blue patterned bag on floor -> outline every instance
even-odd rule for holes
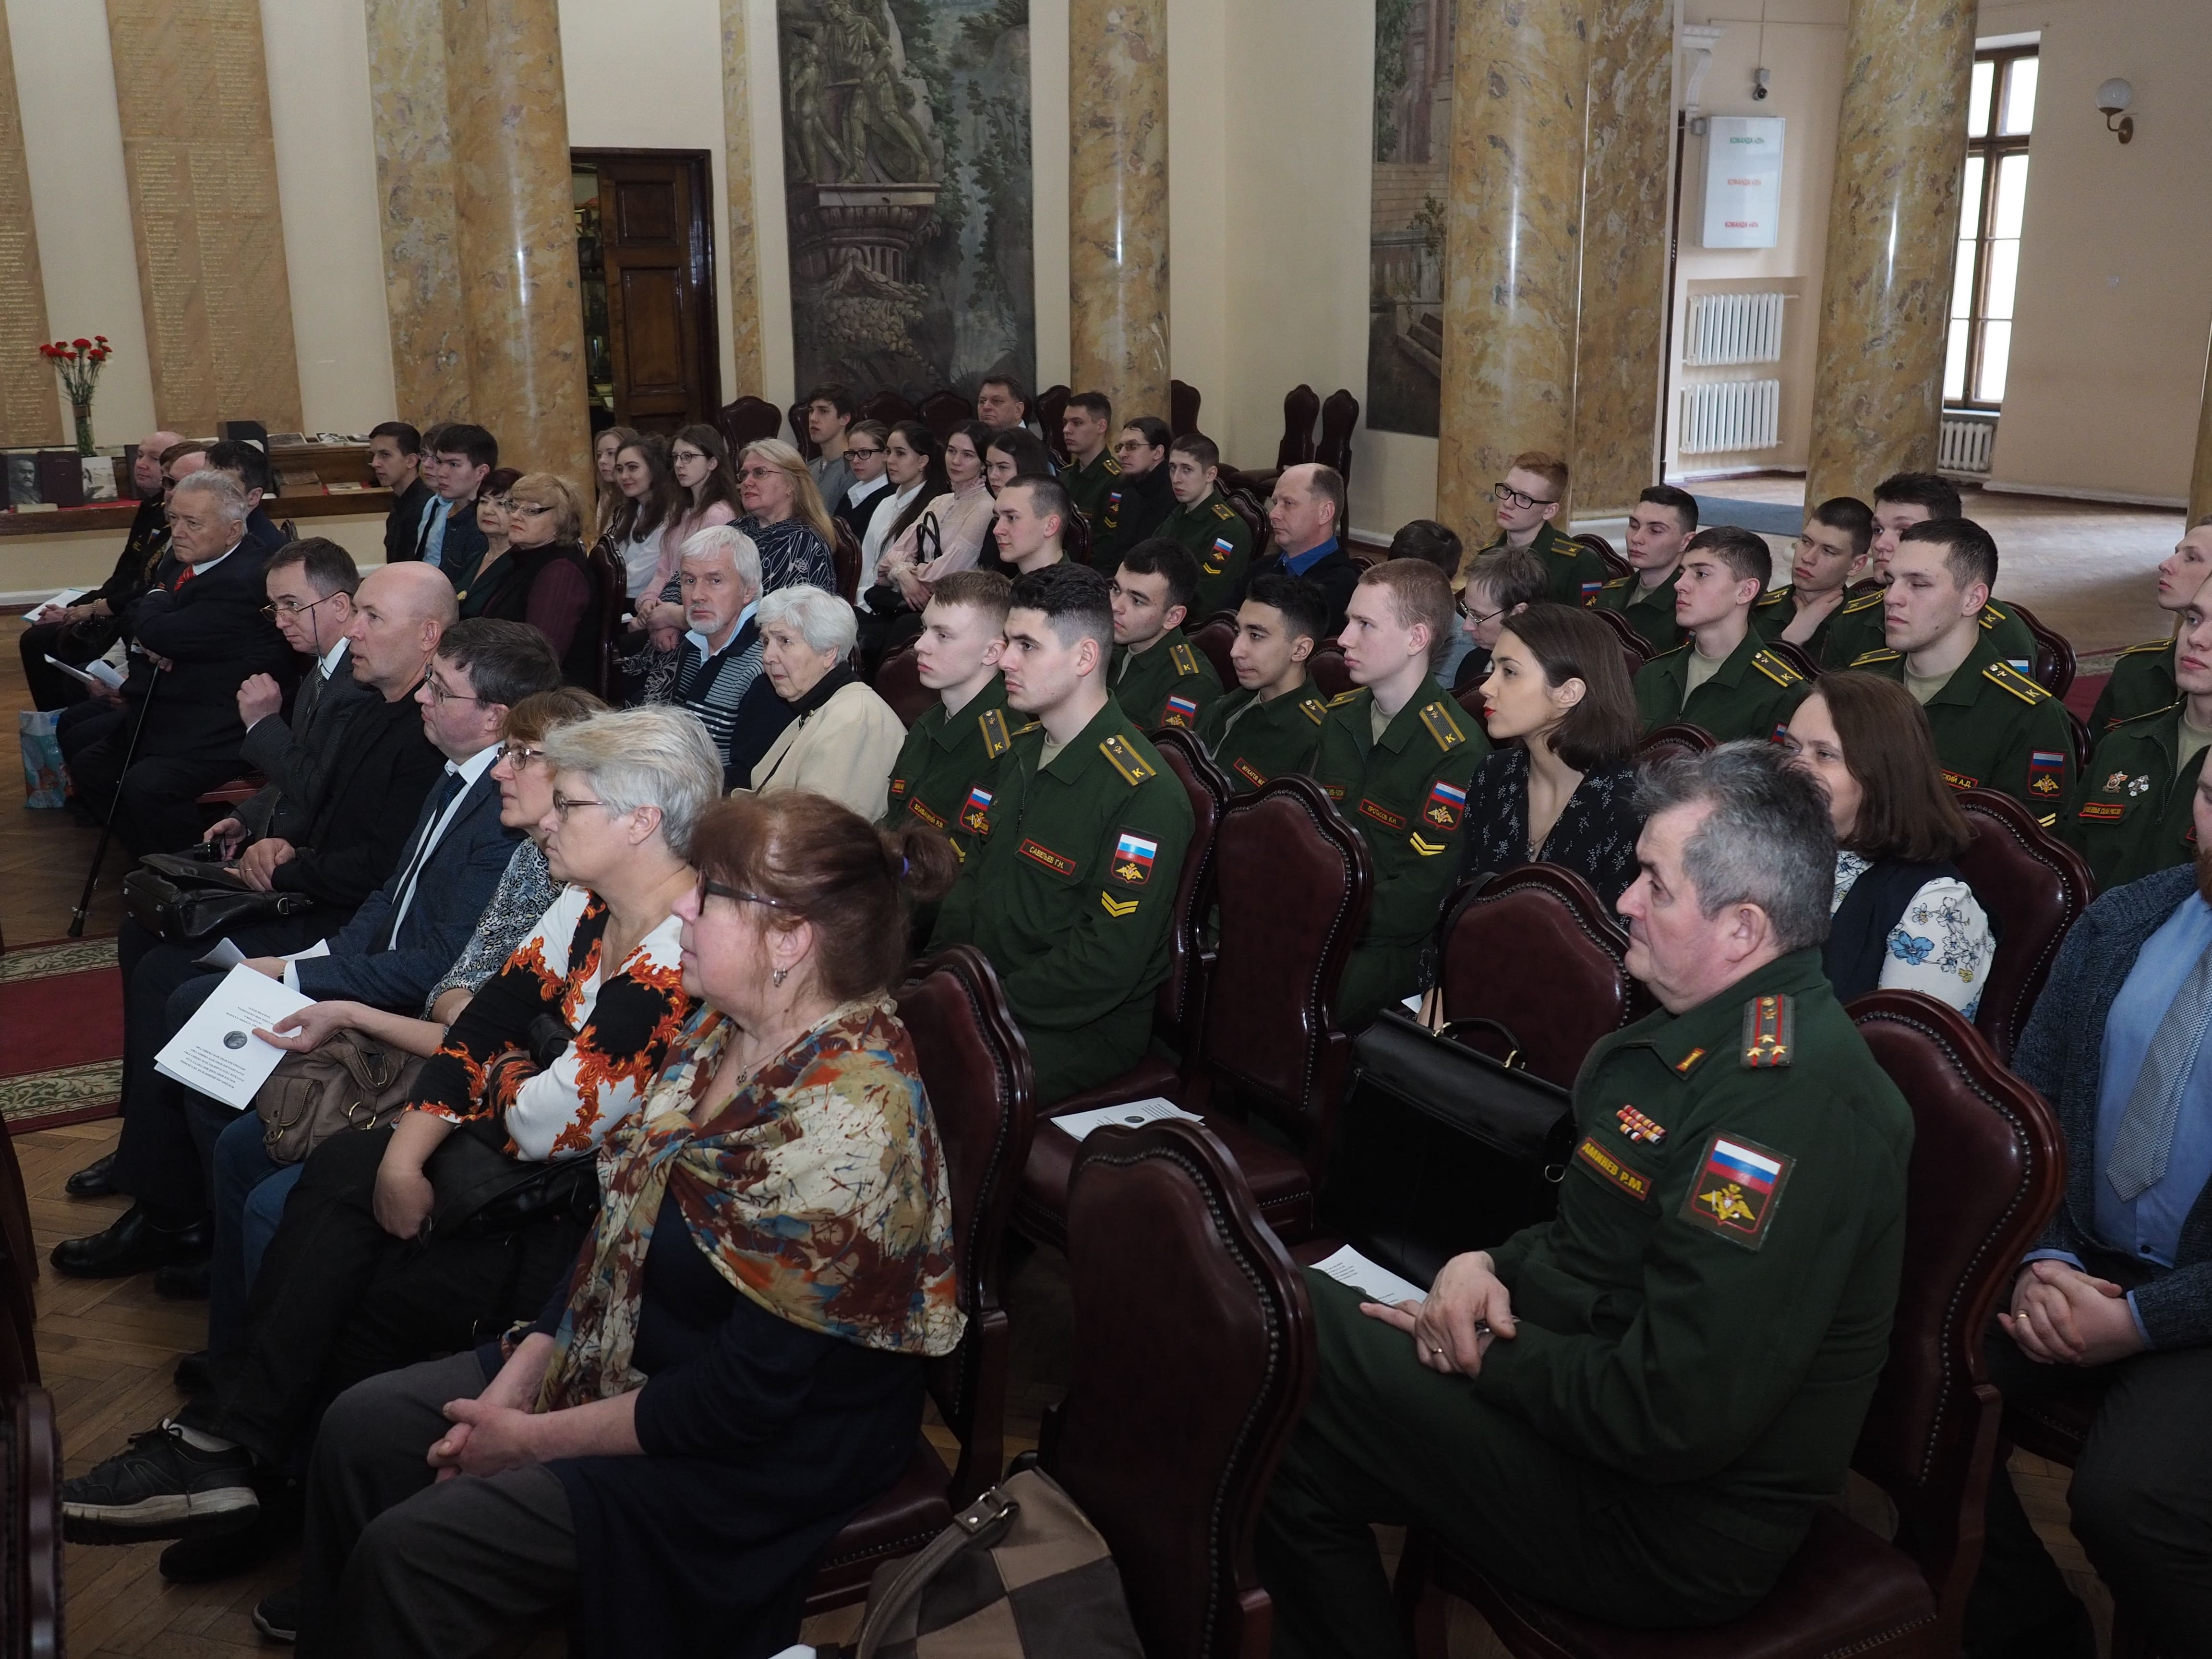
[[[36,809],[60,809],[66,804],[67,776],[57,734],[60,711],[18,711],[19,737],[25,777],[26,806]]]

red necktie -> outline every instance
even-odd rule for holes
[[[177,580],[176,590],[179,590],[197,574],[197,567],[189,564],[183,567]]]

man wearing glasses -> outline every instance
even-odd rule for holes
[[[1569,487],[1570,472],[1565,462],[1544,452],[1532,451],[1516,455],[1504,478],[1492,486],[1499,535],[1483,552],[1500,548],[1526,549],[1537,554],[1545,563],[1550,599],[1579,607],[1591,605],[1611,574],[1600,554],[1560,533],[1555,524]]]

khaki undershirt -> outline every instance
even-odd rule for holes
[[[1686,677],[1685,701],[1704,684],[1711,679],[1724,665],[1726,659],[1708,659],[1697,650],[1693,644]]]
[[[1039,770],[1049,768],[1068,745],[1054,741],[1048,736],[1043,742],[1040,756]]]
[[[1909,693],[1916,702],[1924,707],[1948,683],[1952,675],[1948,673],[1930,677],[1916,676],[1908,667],[1903,672],[1903,682]]]
[[[2181,769],[2185,772],[2191,757],[2212,744],[2212,729],[2193,726],[2184,714],[2179,720],[2179,750]]]
[[[1225,740],[1229,733],[1238,721],[1255,709],[1260,707],[1264,700],[1257,695],[1237,708],[1224,719],[1219,736],[1220,740]]]
[[[1385,711],[1377,699],[1370,702],[1370,720],[1371,741],[1378,743],[1395,717],[1393,714]]]

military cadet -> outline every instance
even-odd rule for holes
[[[1635,574],[1606,582],[1594,600],[1594,608],[1620,613],[1656,653],[1669,652],[1683,642],[1674,612],[1674,591],[1686,544],[1698,528],[1698,507],[1695,496],[1676,487],[1661,484],[1644,489],[1629,513],[1626,556]]]
[[[998,665],[1011,589],[1009,580],[993,571],[964,571],[945,577],[934,587],[914,647],[918,678],[939,698],[911,727],[890,775],[884,828],[909,817],[947,835],[965,862],[975,838],[988,829],[988,812],[996,795],[996,777],[1018,738],[1039,728],[1024,716],[1009,714]]]
[[[2172,705],[2178,696],[2175,678],[2175,640],[2169,638],[2139,644],[2121,653],[2087,721],[2093,736],[2099,736],[2118,721]],[[2157,601],[2162,610],[2176,613],[2188,604],[2206,579],[2212,576],[2212,515],[2199,520],[2181,538],[2172,555],[2158,566]]]
[[[1110,452],[1109,443],[1112,414],[1110,400],[1103,393],[1085,391],[1070,398],[1062,422],[1062,435],[1070,462],[1061,477],[1076,509],[1093,529],[1094,539],[1104,532],[1101,518],[1109,492],[1120,487],[1121,466]]]
[[[1257,1534],[1257,1570],[1274,1603],[1273,1659],[1397,1659],[1405,1651],[1371,1525],[1417,1523],[1499,1583],[1588,1617],[1644,1628],[1711,1626],[1743,1615],[1771,1591],[1821,1510],[1844,1487],[1855,1442],[1886,1359],[1903,1259],[1911,1113],[1826,985],[1822,963],[1835,849],[1824,796],[1771,745],[1741,744],[1654,767],[1639,791],[1641,876],[1622,897],[1630,969],[1654,994],[1661,1010],[1599,1041],[1572,1094],[1577,1134],[1553,1218],[1446,1263],[1423,1298],[1387,1306],[1309,1269],[1318,1361],[1306,1411],[1275,1474]]]
[[[1527,550],[1496,549],[1474,555],[1467,563],[1457,600],[1463,638],[1469,647],[1449,683],[1455,694],[1479,685],[1491,672],[1492,650],[1510,617],[1534,604],[1548,601],[1548,575],[1538,556]]]
[[[1771,573],[1771,554],[1762,537],[1737,526],[1717,526],[1698,533],[1689,542],[1676,582],[1676,619],[1691,636],[1686,644],[1644,665],[1634,682],[1638,715],[1646,731],[1676,720],[1695,725],[1723,742],[1742,738],[1774,738],[1808,690],[1804,676],[1765,648],[1749,624],[1751,609]]]
[[[1791,583],[1766,592],[1754,605],[1751,626],[1768,643],[1779,639],[1800,647],[1816,663],[1821,662],[1831,624],[1850,598],[1848,588],[1866,569],[1874,532],[1872,510],[1853,496],[1826,500],[1808,514],[1793,555]]]
[[[1222,685],[1212,661],[1189,641],[1183,630],[1197,569],[1190,555],[1165,537],[1144,539],[1124,553],[1111,578],[1114,648],[1107,683],[1124,714],[1142,731],[1170,725],[1195,732],[1204,710],[1222,696]]]
[[[1422,990],[1421,954],[1459,869],[1462,826],[1470,778],[1492,747],[1480,726],[1435,684],[1433,677],[1455,618],[1449,585],[1432,565],[1405,559],[1373,566],[1362,575],[1351,599],[1342,641],[1346,669],[1356,687],[1329,702],[1312,774],[1367,844],[1373,873],[1369,920],[1345,972],[1339,1000],[1340,1018],[1347,1030],[1364,1026],[1382,1007]]]
[[[1103,516],[1095,522],[1090,563],[1109,577],[1123,551],[1155,535],[1176,503],[1166,464],[1172,435],[1164,421],[1146,415],[1124,423],[1115,446],[1121,473],[1107,493]]]
[[[1256,577],[1237,615],[1237,633],[1230,654],[1239,687],[1209,707],[1199,727],[1201,740],[1237,793],[1255,791],[1278,776],[1311,769],[1327,709],[1305,666],[1326,623],[1326,601],[1313,584],[1277,573]]]
[[[1848,596],[1831,625],[1820,664],[1821,667],[1848,667],[1867,651],[1881,648],[1885,625],[1880,592],[1890,581],[1889,563],[1904,532],[1914,524],[1960,518],[1962,510],[1957,489],[1936,474],[1895,474],[1875,487],[1874,508],[1875,531],[1870,545],[1873,590]],[[1997,657],[2024,675],[2032,668],[2037,649],[2032,633],[2008,608],[1987,601],[1979,622],[1995,638]]]
[[[1197,563],[1198,584],[1190,615],[1201,623],[1217,612],[1231,608],[1247,578],[1251,542],[1250,529],[1218,489],[1219,453],[1216,444],[1202,434],[1190,433],[1173,440],[1167,462],[1168,476],[1176,504],[1156,532],[1178,543]]]
[[[1040,730],[1017,739],[959,882],[945,902],[931,943],[973,943],[990,961],[1030,1051],[1041,1106],[1106,1082],[1136,1063],[1149,1043],[1154,992],[1167,975],[1177,877],[1194,825],[1188,799],[1176,777],[1109,696],[1105,678],[1113,630],[1109,583],[1091,568],[1062,562],[1015,580],[1001,659],[1008,708],[1039,722]]]
[[[1887,647],[1860,656],[1851,665],[1900,680],[1925,709],[1945,779],[1954,788],[1989,787],[2015,797],[2050,828],[2073,785],[2072,726],[2062,703],[2001,658],[1996,637],[1981,621],[1999,562],[1996,544],[1984,529],[1970,520],[1957,519],[1915,524],[1904,532],[1890,560],[1891,582],[1885,594]]]
[[[1499,536],[1481,551],[1507,547],[1533,550],[1547,569],[1547,596],[1557,602],[1589,606],[1612,575],[1601,554],[1561,533],[1554,525],[1569,488],[1570,472],[1565,462],[1544,452],[1532,451],[1516,455],[1504,479],[1492,487]]]
[[[1061,531],[1074,510],[1061,481],[1048,477],[1018,477],[999,491],[993,503],[993,534],[999,561],[1015,574],[1027,574],[1066,561]]]
[[[1333,637],[1343,629],[1347,602],[1360,577],[1360,567],[1339,544],[1347,501],[1343,477],[1331,467],[1310,462],[1282,470],[1267,506],[1273,546],[1269,554],[1249,566],[1253,577],[1271,571],[1310,580],[1321,588],[1329,605],[1328,635]]]
[[[2082,852],[2104,891],[2189,860],[2197,854],[2192,806],[2206,749],[2212,744],[2212,580],[2207,581],[2183,611],[2174,649],[2177,699],[2165,708],[2110,723],[2098,736],[2091,757],[2056,825],[2059,836]]]

